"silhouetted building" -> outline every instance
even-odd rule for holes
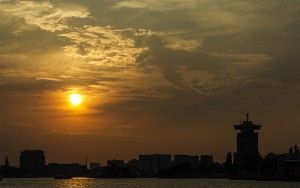
[[[45,158],[44,151],[38,150],[25,150],[21,152],[20,159],[20,168],[22,175],[27,176],[34,176],[32,177],[38,176],[42,176],[43,174],[44,169],[45,165]]]
[[[288,153],[278,154],[272,153],[268,153],[260,163],[259,167],[260,171],[260,177],[266,177],[270,179],[281,180],[300,180],[300,154],[297,146],[295,146],[295,151],[291,148]]]
[[[200,173],[204,175],[205,176],[206,176],[210,175],[214,173],[214,165],[213,156],[211,155],[201,155],[200,158],[200,168],[199,166]]]
[[[174,155],[174,162],[173,160],[174,165],[184,164],[188,164],[195,165],[199,162],[199,156],[193,155],[194,156],[188,155]]]
[[[70,176],[68,177],[80,176],[84,175],[84,174],[86,170],[86,165],[84,165],[76,163],[63,164],[55,163],[49,163],[46,167],[47,176],[53,176],[51,177],[60,176]]]
[[[294,148],[294,150],[289,149],[289,153],[283,154],[278,155],[277,162],[278,160],[278,174],[280,177],[292,179],[296,179],[300,180],[300,156],[299,147],[295,145]]]
[[[101,167],[100,163],[90,163],[90,170],[96,170],[101,168]]]
[[[129,166],[138,166],[139,161],[136,159],[132,159],[128,161],[126,165]]]
[[[1,172],[3,173],[3,177],[10,177],[10,167],[7,155],[5,158],[5,162],[4,166],[1,166]]]
[[[214,163],[213,160],[213,156],[211,155],[201,155],[200,158],[201,163],[203,164],[210,165]]]
[[[101,177],[108,178],[122,178],[129,177],[129,173],[127,168],[125,166],[124,160],[118,160],[114,159],[112,160],[108,160],[107,162],[107,166],[101,167]]]
[[[224,169],[227,174],[231,174],[233,171],[233,164],[232,153],[230,152],[228,152],[226,156],[226,160],[224,164]]]
[[[6,156],[4,165],[1,165],[0,168],[0,180],[2,177],[6,178],[19,177],[19,168],[15,167],[10,165],[9,163],[8,156],[7,158]]]
[[[138,177],[139,175],[139,170],[138,172],[139,168],[138,169],[139,165],[139,161],[136,159],[132,159],[128,161],[126,165],[126,166],[128,169],[130,177]]]
[[[151,155],[139,155],[139,169],[141,173],[142,176],[153,177],[158,175],[162,170],[166,170],[167,169],[171,166],[172,162],[171,155],[167,154],[155,154]]]
[[[111,167],[124,167],[124,160],[120,160],[112,159],[114,160],[109,160],[107,161],[107,165]]]
[[[237,153],[238,167],[241,172],[248,172],[250,171],[255,172],[257,169],[258,147],[258,132],[256,131],[260,130],[261,126],[262,125],[257,125],[252,123],[252,121],[249,121],[249,117],[248,112],[246,116],[246,121],[245,121],[241,124],[234,125],[234,129],[238,131],[237,136]]]

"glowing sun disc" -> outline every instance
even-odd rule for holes
[[[70,94],[69,96],[69,100],[72,105],[77,106],[80,104],[81,104],[82,100],[82,95],[78,93],[73,93],[75,94]]]

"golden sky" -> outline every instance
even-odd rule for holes
[[[6,154],[16,165],[19,151],[26,149],[43,149],[46,153],[48,162],[83,162],[85,154],[93,161],[104,161],[111,158],[120,158],[129,159],[145,153],[198,154],[213,154],[217,160],[222,161],[227,151],[235,151],[235,138],[232,125],[242,120],[245,113],[249,112],[254,121],[263,125],[260,137],[260,150],[263,154],[270,151],[285,152],[290,145],[299,144],[300,130],[299,106],[300,82],[299,54],[300,2],[291,0],[283,1],[230,0],[226,1],[204,0],[58,0],[42,1],[0,0],[0,65],[1,155],[2,160]],[[71,93],[80,93],[83,98],[81,105],[71,106],[68,98]]]

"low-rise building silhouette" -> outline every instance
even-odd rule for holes
[[[21,152],[20,157],[20,169],[23,176],[42,176],[44,171],[45,165],[45,156],[44,151],[40,150],[25,150]]]
[[[199,161],[199,156],[195,155],[174,155],[173,165],[174,163],[174,165],[187,164],[196,165]]]
[[[3,176],[3,178],[9,178],[18,177],[20,176],[20,172],[19,168],[15,167],[16,166],[11,166],[9,162],[8,158],[6,155],[4,165],[0,165],[0,180]]]
[[[96,170],[101,168],[101,164],[100,163],[92,162],[94,163],[90,163],[90,170]]]
[[[201,155],[200,158],[201,164],[206,165],[212,165],[214,163],[213,158],[213,156],[211,155]]]
[[[51,177],[60,176],[72,177],[75,176],[81,176],[85,175],[86,170],[86,166],[81,164],[75,163],[62,164],[56,163],[49,163],[46,167],[46,172],[47,176],[53,176]]]
[[[142,176],[145,176],[150,177],[158,175],[160,171],[167,169],[172,165],[172,156],[168,154],[155,154],[151,155],[139,155],[139,169]]]
[[[107,166],[114,167],[124,167],[125,162],[123,161],[125,160],[121,160],[113,159],[112,160],[108,160],[107,162]]]

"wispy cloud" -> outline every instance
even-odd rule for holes
[[[87,9],[82,7],[77,6],[71,7],[73,6],[64,6],[58,7],[54,6],[48,1],[42,1],[38,2],[32,1],[9,1],[1,3],[1,11],[23,18],[28,24],[34,25],[44,30],[50,31],[52,32],[65,30],[71,28],[67,24],[67,19],[72,18],[85,18],[89,17],[89,13]]]
[[[70,40],[71,43],[72,44],[64,47],[66,54],[73,56],[77,58],[83,58],[83,60],[89,63],[97,65],[124,66],[135,63],[135,57],[146,48],[136,48],[135,45],[134,40],[126,37],[122,35],[123,30],[115,30],[108,26],[101,27],[97,26],[85,25],[81,28],[75,29],[71,32],[59,34],[59,36],[63,36]]]

